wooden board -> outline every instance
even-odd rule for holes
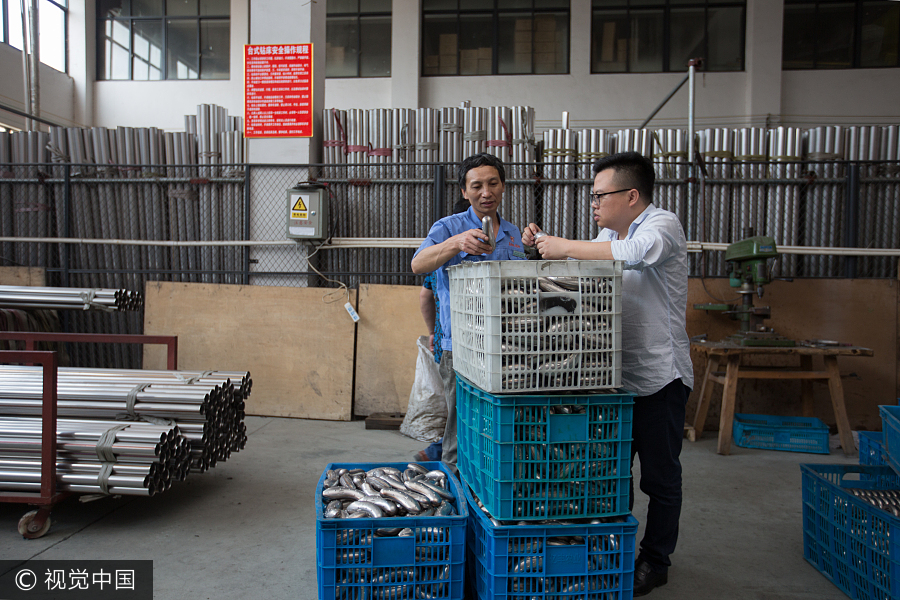
[[[399,430],[405,415],[401,413],[374,413],[365,418],[365,429],[378,430]]]
[[[351,415],[354,338],[354,323],[340,302],[324,304],[322,289],[159,282],[147,282],[144,333],[177,335],[179,368],[187,370],[246,370],[251,372],[253,387],[246,409],[247,414],[349,421]],[[144,352],[144,368],[162,369],[165,365],[163,350],[148,346]]]
[[[45,286],[45,269],[42,267],[6,266],[0,268],[0,285],[25,286]]]
[[[405,413],[414,379],[417,354],[417,337],[428,332],[419,308],[419,286],[402,286],[361,284],[359,291],[359,307],[360,321],[358,325],[355,400],[354,409],[355,415],[367,415],[378,412],[391,413]]]

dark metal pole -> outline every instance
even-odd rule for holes
[[[446,165],[436,165],[434,173],[434,190],[433,213],[432,224],[444,216],[444,199],[445,177],[444,169]]]
[[[642,130],[663,107],[679,90],[689,79],[690,75],[686,75],[681,81],[656,108],[638,128]]]
[[[62,233],[63,238],[70,238],[71,177],[71,165],[64,166],[64,188],[62,214],[63,214]],[[69,287],[69,256],[70,246],[68,243],[64,243],[61,250],[62,270],[62,287]]]
[[[848,172],[846,180],[846,193],[843,219],[844,223],[843,232],[843,239],[844,247],[854,248],[858,246],[859,241],[858,237],[860,198],[860,168],[859,163],[848,164]],[[857,256],[844,256],[844,277],[854,279],[857,275]]]
[[[243,210],[244,214],[243,233],[243,237],[244,241],[250,241],[250,176],[251,164],[244,164],[244,203]],[[242,250],[243,258],[243,268],[242,281],[243,285],[249,285],[250,281],[250,246],[244,246]]]

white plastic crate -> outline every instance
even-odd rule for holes
[[[540,391],[587,390],[618,388],[621,384],[621,305],[622,261],[564,261],[498,261],[464,262],[449,269],[454,369],[478,387],[490,393],[519,393]]]

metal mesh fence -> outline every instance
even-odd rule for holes
[[[335,287],[369,283],[413,285],[422,281],[408,270],[417,239],[424,237],[435,220],[450,213],[460,196],[455,164],[372,162],[365,164],[305,165],[224,165],[213,171],[201,165],[153,167],[41,164],[3,165],[0,180],[0,264],[46,267],[49,285],[143,289],[145,282],[157,280],[208,283]],[[658,159],[654,203],[678,215],[689,241],[727,244],[747,236],[748,231],[773,237],[779,246],[813,246],[827,248],[900,248],[900,163],[864,161],[740,161],[708,157],[703,168],[693,168],[675,156]],[[597,234],[589,203],[592,178],[590,162],[509,163],[501,216],[521,227],[533,221],[553,235],[592,240]],[[326,183],[331,216],[327,231],[333,239],[375,238],[381,241],[362,248],[295,243],[286,239],[286,191],[301,182]],[[897,277],[897,256],[844,256],[836,251],[817,255],[784,254],[773,271],[778,277]],[[112,314],[68,311],[62,317],[65,330],[136,334],[142,330],[143,312]],[[76,362],[82,365],[140,365],[140,347],[96,346]],[[722,252],[705,251],[690,254],[691,275],[717,277],[727,275]],[[397,239],[407,240],[406,247],[388,247]]]

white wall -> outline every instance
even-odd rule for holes
[[[900,69],[858,69],[827,71],[820,70],[798,71],[784,71],[782,79],[782,117],[786,124],[805,127],[830,124],[855,125],[900,124]]]
[[[109,127],[125,126],[138,127],[154,126],[167,131],[185,131],[185,115],[196,115],[198,104],[213,104],[225,107],[232,116],[244,116],[243,83],[243,46],[249,43],[249,0],[231,0],[231,24],[230,79],[210,81],[97,81],[93,83],[93,125]],[[95,70],[92,63],[86,75],[89,81],[94,78]],[[87,41],[89,45],[96,45],[93,33]],[[254,40],[254,43],[276,43],[276,40],[268,41]]]
[[[559,126],[561,112],[568,110],[572,127],[634,127],[640,124],[683,77],[682,73],[591,75],[589,62],[590,28],[590,0],[572,0],[570,75],[527,76],[419,77],[420,17],[421,0],[394,0],[392,78],[324,80],[324,51],[318,50],[315,57],[314,112],[318,123],[323,108],[433,107],[454,106],[467,99],[477,106],[508,105],[534,105],[538,130]],[[324,49],[324,2],[307,3],[291,0],[231,0],[231,79],[224,81],[94,82],[96,37],[93,0],[70,3],[70,76],[41,66],[42,115],[66,125],[93,126],[155,126],[171,132],[184,130],[184,115],[195,114],[198,103],[223,105],[233,115],[243,115],[243,44],[313,41],[315,49]],[[765,125],[891,124],[900,122],[900,69],[867,69],[836,71],[781,71],[782,0],[748,0],[746,71],[731,73],[700,73],[697,79],[696,127]],[[20,52],[0,43],[0,102],[22,109],[24,101]],[[685,86],[652,121],[653,126],[687,126],[687,90]],[[292,161],[310,150],[298,151],[296,142],[270,142],[271,155]],[[2,120],[21,127],[22,119],[3,112]],[[253,141],[250,152],[258,154],[260,146]]]
[[[72,78],[42,63],[39,70],[40,86],[40,116],[50,121],[68,126],[76,124],[73,107],[74,91],[74,82]],[[0,103],[21,111],[25,110],[25,91],[23,77],[22,52],[5,44],[0,44]],[[18,128],[24,128],[24,118],[5,111],[0,110],[0,122]]]
[[[809,126],[821,124],[894,124],[900,122],[900,69],[866,69],[843,71],[781,71],[781,45],[783,21],[783,0],[748,0],[746,59],[744,72],[698,73],[696,85],[696,128],[780,125]],[[420,107],[439,108],[470,100],[474,106],[529,105],[536,108],[536,130],[560,126],[561,113],[568,110],[571,128],[626,128],[639,126],[682,79],[686,73],[624,74],[590,74],[590,0],[572,0],[570,75],[447,77],[420,77],[414,92]],[[413,59],[404,56],[405,70],[399,75],[395,58],[390,79],[329,79],[326,83],[325,108],[377,108],[410,105],[405,101],[410,95],[409,73],[419,70],[418,52]],[[652,127],[687,127],[688,95],[686,84],[652,120]],[[402,34],[420,39],[419,20],[414,20],[415,32],[405,28]],[[394,0],[394,11],[414,0]]]

